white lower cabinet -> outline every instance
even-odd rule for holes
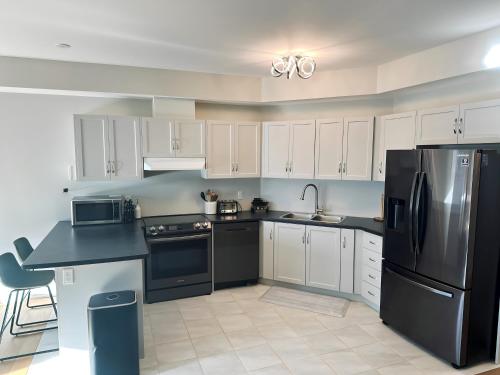
[[[381,271],[382,261],[382,237],[370,233],[364,232],[363,235],[361,253],[361,295],[369,302],[373,305],[378,308],[380,304]]]
[[[354,293],[355,259],[355,230],[351,229],[341,229],[341,237],[340,252],[341,256],[340,263],[340,291],[346,293]]]
[[[340,290],[341,266],[341,229],[328,227],[314,226],[306,226],[306,285],[308,286],[333,290]]]
[[[274,222],[262,221],[260,223],[260,248],[259,277],[270,280],[274,279]]]
[[[274,230],[274,280],[296,284],[305,285],[305,258],[305,237],[306,227],[302,225],[283,223],[276,223]]]

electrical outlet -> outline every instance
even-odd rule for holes
[[[237,199],[243,199],[243,193],[242,191],[238,191],[237,194]]]
[[[66,268],[62,269],[62,284],[65,285],[73,285],[74,283],[74,269],[72,268]]]

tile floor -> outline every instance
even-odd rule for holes
[[[141,361],[141,375],[226,375],[249,374],[259,375],[306,374],[314,375],[329,374],[383,374],[474,374],[495,368],[494,364],[488,363],[458,371],[400,336],[381,323],[376,312],[362,303],[352,302],[345,317],[338,318],[261,302],[258,298],[267,291],[268,286],[260,285],[217,291],[211,295],[161,303],[145,305],[145,359]]]

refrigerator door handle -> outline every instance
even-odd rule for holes
[[[428,291],[432,293],[436,294],[449,298],[453,298],[453,294],[449,292],[434,288],[420,283],[403,276],[396,272],[388,268],[384,268],[386,269],[384,270],[398,278],[402,279],[406,282],[411,284],[415,286]]]
[[[414,211],[415,191],[416,189],[419,172],[415,172],[415,174],[413,178],[411,190],[410,194],[409,211],[409,219],[408,223],[409,229],[408,227],[409,236],[410,248],[412,252],[415,252],[415,248],[414,243],[415,243],[414,238],[413,224],[414,220]]]
[[[421,251],[421,239],[422,241],[421,231],[424,229],[420,227],[421,213],[421,209],[424,209],[422,201],[423,187],[426,177],[426,172],[421,172],[417,190],[416,194],[415,213],[414,215],[415,219],[415,250],[418,255]]]

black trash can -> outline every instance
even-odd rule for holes
[[[98,294],[91,296],[88,306],[89,346],[91,369],[91,375],[111,375],[115,374],[126,375],[139,375],[139,357],[137,303],[135,292],[130,290]]]

